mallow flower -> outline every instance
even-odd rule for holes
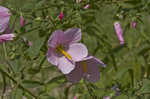
[[[0,32],[4,32],[7,27],[8,29],[9,21],[11,14],[9,13],[9,9],[6,8],[2,6],[0,6]]]
[[[93,83],[99,80],[100,78],[99,66],[101,66],[105,67],[105,64],[103,62],[96,58],[92,56],[89,56],[84,58],[80,61],[76,62],[76,66],[75,69],[68,74],[66,76],[68,80],[69,81],[73,83],[74,84],[80,81],[82,78],[92,83]]]
[[[123,31],[119,22],[115,22],[114,25],[115,31],[119,40],[121,45],[123,45],[124,44]]]
[[[81,40],[81,30],[77,28],[73,28],[69,29],[64,32],[60,30],[56,30],[55,33],[54,31],[48,41],[48,47],[47,58],[50,63],[57,66],[58,68],[59,69],[60,69],[62,73],[67,74],[71,72],[75,67],[75,62],[78,61],[82,60],[82,59],[88,55],[88,51],[85,45],[81,43],[79,43],[77,42]]]
[[[14,40],[12,39],[16,36],[13,34],[3,34],[1,35],[0,36],[0,44],[7,41],[12,40]]]

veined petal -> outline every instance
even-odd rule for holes
[[[100,79],[100,75],[98,65],[99,65],[98,61],[93,58],[85,61],[87,66],[87,74],[86,72],[84,78],[89,81],[93,83],[94,82],[98,81]]]
[[[47,58],[50,63],[57,66],[58,64],[58,58],[55,54],[55,52],[53,48],[49,48],[47,54]]]
[[[48,45],[53,48],[57,47],[57,45],[62,44],[64,41],[64,32],[60,30],[55,30],[57,31],[53,32],[49,40],[48,41]]]
[[[70,29],[69,29],[64,32],[65,36],[65,42],[70,44],[75,43],[76,43],[81,40],[81,29],[77,28],[72,28]]]
[[[69,81],[73,83],[74,84],[80,81],[83,76],[84,72],[82,71],[82,67],[78,61],[76,64],[76,65],[75,69],[68,74],[66,76],[68,80]]]
[[[9,21],[10,17],[11,14],[10,14],[8,9],[4,7],[0,6],[0,32],[4,32],[5,30],[8,26]]]
[[[68,60],[66,57],[63,56],[59,58],[58,68],[60,69],[62,73],[67,74],[68,74],[75,68],[75,64]]]
[[[86,47],[86,46],[81,43],[73,43],[75,44],[71,44],[69,47],[68,51],[67,51],[70,55],[71,56],[73,61],[80,61],[81,60],[88,55],[88,51]]]

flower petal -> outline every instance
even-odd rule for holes
[[[55,54],[55,53],[54,49],[50,48],[49,47],[47,54],[47,58],[50,63],[57,66],[58,64],[58,58]]]
[[[0,32],[3,32],[8,26],[9,21],[10,17],[11,14],[10,14],[8,9],[4,7],[0,6]]]
[[[67,74],[68,74],[75,68],[75,64],[73,63],[63,56],[59,58],[58,68],[60,69],[62,73]]]
[[[73,28],[69,29],[64,32],[65,36],[65,42],[69,44],[76,43],[81,40],[81,29],[77,28]]]
[[[53,48],[57,47],[58,44],[62,44],[64,41],[64,32],[60,30],[55,30],[57,31],[53,32],[49,40],[48,41],[48,45]]]
[[[85,76],[84,77],[85,79],[93,83],[94,82],[98,81],[100,79],[100,75],[98,65],[100,65],[99,62],[100,61],[98,61],[94,58],[90,58],[92,59],[86,60],[87,70],[87,72]]]
[[[88,51],[86,47],[86,46],[81,43],[73,43],[75,44],[71,44],[69,47],[68,51],[67,51],[70,55],[71,56],[73,61],[80,61],[81,60],[88,55]]]
[[[13,36],[14,37],[16,36],[13,34],[2,34],[1,36],[0,34],[0,39],[7,40],[5,41],[9,40],[13,40]]]
[[[80,64],[80,62],[77,62],[76,65],[75,69],[72,71],[70,71],[72,72],[66,75],[66,76],[68,80],[69,81],[73,83],[74,84],[81,80],[82,76],[83,78],[83,73],[84,73]]]

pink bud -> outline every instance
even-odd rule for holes
[[[119,22],[115,22],[114,25],[115,31],[119,40],[121,45],[124,44],[123,31]]]
[[[25,22],[22,15],[21,17],[20,15],[20,24],[23,28],[25,23]]]
[[[136,22],[132,22],[132,27],[135,28],[136,28]]]
[[[63,12],[60,12],[59,17],[60,20],[62,20],[64,16]]]
[[[88,4],[86,5],[85,5],[83,9],[87,9],[91,6]]]

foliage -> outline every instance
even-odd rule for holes
[[[14,41],[3,44],[0,45],[0,90],[0,94],[3,99],[24,99],[23,97],[30,99],[36,98],[39,99],[73,99],[73,96],[77,96],[80,99],[101,99],[105,96],[109,96],[113,99],[150,99],[150,85],[150,37],[150,15],[150,0],[84,0],[80,3],[76,3],[76,0],[3,0],[0,4],[11,9],[12,16],[10,21],[10,25],[12,25],[16,18],[15,34],[18,35]],[[47,47],[47,41],[52,32],[58,29],[65,30],[72,27],[76,27],[81,28],[82,32],[82,41],[88,48],[90,54],[94,55],[101,60],[106,64],[106,68],[101,68],[101,79],[96,83],[92,84],[88,82],[82,80],[77,84],[73,85],[67,81],[64,75],[58,71],[56,67],[51,65],[46,59]],[[114,21],[120,21],[122,27],[124,32],[123,34],[125,39],[125,45],[120,45],[115,33],[113,25]],[[22,14],[25,20],[25,27],[21,27],[19,21],[19,16]],[[23,38],[25,38],[33,43],[33,45],[29,46],[24,42]],[[61,11],[64,13],[64,18],[60,21],[58,16]],[[138,23],[136,28],[132,28],[131,24],[134,20]],[[87,4],[91,5],[87,10],[82,8]],[[112,87],[117,86],[117,90]]]

